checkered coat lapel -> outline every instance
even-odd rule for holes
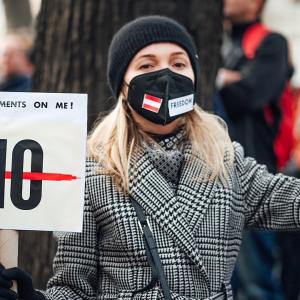
[[[208,275],[203,263],[202,257],[197,246],[193,232],[197,226],[201,226],[197,222],[202,219],[209,204],[210,197],[204,193],[200,198],[198,194],[200,187],[200,181],[193,178],[199,178],[204,170],[203,162],[198,158],[193,156],[190,146],[187,146],[184,152],[185,160],[181,174],[177,193],[172,189],[164,177],[157,171],[148,155],[147,151],[136,153],[130,170],[130,196],[140,203],[144,209],[153,219],[176,243],[199,269],[207,285],[208,293],[210,288]],[[210,182],[205,185],[205,190],[208,194],[213,188],[213,183]]]
[[[203,178],[206,169],[205,164],[199,155],[194,154],[192,151],[191,145],[187,144],[184,150],[184,162],[182,167],[180,179],[177,192],[177,197],[180,198],[181,202],[184,203],[184,215],[192,230],[195,231],[201,226],[201,222],[206,212],[213,197],[214,191],[216,184],[216,180],[199,180],[199,178]]]

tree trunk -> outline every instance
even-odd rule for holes
[[[43,0],[37,24],[37,37],[35,47],[35,55],[36,71],[34,79],[34,90],[48,92],[75,92],[88,93],[89,97],[89,129],[96,118],[98,114],[111,108],[114,102],[110,97],[106,81],[106,64],[108,47],[113,34],[125,23],[140,15],[158,14],[170,16],[185,25],[194,38],[199,49],[199,56],[201,67],[201,105],[205,108],[210,108],[216,72],[220,61],[220,47],[222,32],[222,0],[154,0],[150,1],[142,0],[75,0]],[[33,274],[36,286],[43,287],[45,281],[50,275],[54,243],[48,234],[24,233],[21,241],[20,262],[21,266],[26,264],[26,269]]]
[[[25,231],[20,231],[19,238],[19,266],[26,271],[32,275],[33,280],[35,288],[40,289],[45,289],[48,280],[52,274],[52,264],[53,260],[56,250],[56,243],[53,238],[52,233],[43,232]]]
[[[5,9],[7,27],[7,31],[9,31],[9,32],[22,27],[30,27],[32,24],[32,15],[31,13],[29,0],[3,0],[4,5]]]

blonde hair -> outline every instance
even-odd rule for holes
[[[120,97],[116,107],[105,117],[95,127],[88,139],[88,155],[99,163],[100,167],[100,171],[111,176],[119,189],[128,194],[129,186],[129,171],[130,161],[133,151],[141,147],[143,141],[153,141],[153,139],[136,124],[132,117],[126,101]],[[195,105],[194,110],[184,115],[186,132],[186,135],[191,144],[193,153],[197,154],[205,163],[207,168],[206,176],[197,180],[210,180],[217,177],[226,182],[228,174],[227,163],[231,164],[233,160],[233,148],[224,122],[219,118],[202,110],[198,105]]]

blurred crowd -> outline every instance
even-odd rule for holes
[[[15,33],[7,35],[4,39],[1,40],[0,47],[0,91],[22,91],[26,92],[31,90],[31,80],[33,72],[32,53],[32,47],[33,45],[32,36],[26,31],[21,30]]]

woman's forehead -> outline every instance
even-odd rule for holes
[[[142,57],[153,57],[162,56],[169,55],[167,56],[176,55],[184,55],[188,56],[187,52],[181,47],[178,45],[174,43],[166,42],[162,42],[158,43],[154,43],[147,46],[142,49],[135,55],[133,59],[138,59]]]

